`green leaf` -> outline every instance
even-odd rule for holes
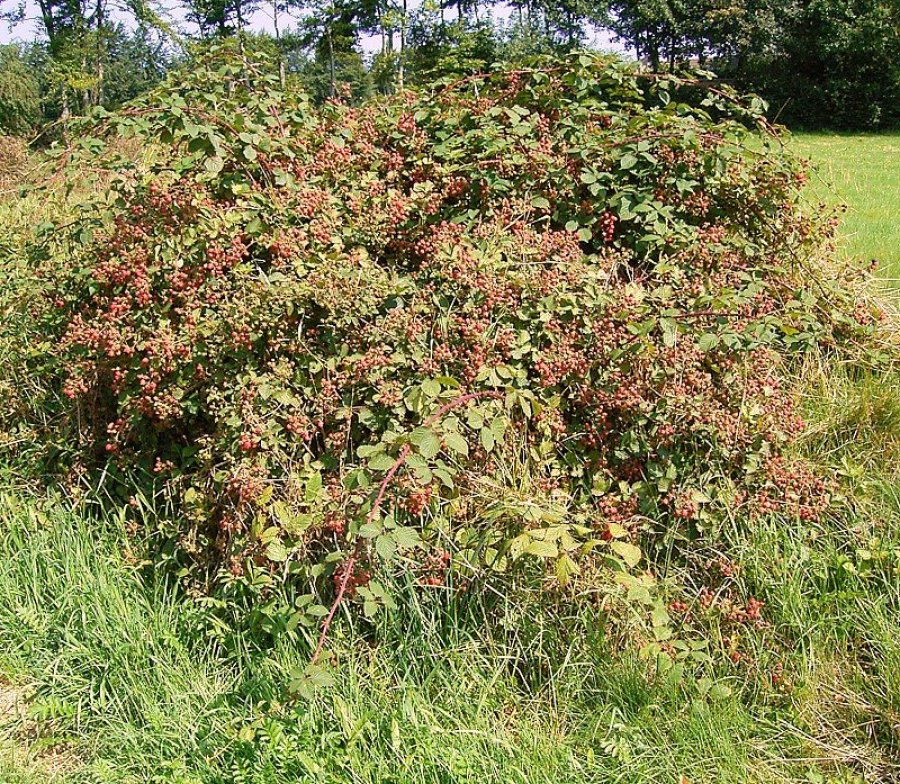
[[[276,519],[282,526],[287,527],[293,522],[294,515],[283,501],[275,501],[272,505],[272,510]]]
[[[488,427],[483,426],[480,431],[480,441],[484,449],[488,452],[492,451],[495,445],[495,437],[493,431]]]
[[[421,389],[426,396],[430,398],[435,398],[441,394],[441,383],[434,379],[427,379],[421,383]]]
[[[552,541],[542,540],[533,540],[524,548],[523,552],[541,558],[555,558],[558,554],[558,547],[556,543]]]
[[[421,427],[414,430],[410,435],[410,442],[415,445],[420,455],[427,460],[434,458],[440,452],[441,444],[440,440],[435,432],[429,428]]]
[[[318,499],[322,489],[323,483],[322,477],[319,472],[315,472],[306,483],[304,498],[307,504],[312,503]]]
[[[444,434],[444,440],[448,449],[456,453],[464,456],[468,456],[469,450],[468,443],[462,435],[456,432],[449,431]]]
[[[257,499],[257,503],[261,506],[266,505],[271,499],[275,488],[271,485],[267,485]]]
[[[573,576],[579,574],[579,567],[571,557],[567,554],[563,553],[556,562],[556,575],[559,582],[563,587],[567,586]]]
[[[378,537],[375,541],[375,547],[376,551],[381,558],[386,561],[390,561],[394,558],[397,549],[396,544],[391,535],[386,534]]]
[[[389,470],[396,463],[396,458],[386,453],[381,453],[376,455],[369,460],[368,466],[371,470],[380,472]]]
[[[403,551],[413,549],[421,544],[422,541],[417,530],[409,526],[400,526],[393,530],[391,535],[396,545],[398,550]]]
[[[220,173],[224,166],[224,162],[222,158],[217,156],[207,158],[204,162],[204,169],[211,175],[216,175]]]
[[[275,539],[268,544],[266,548],[266,555],[269,560],[278,563],[286,561],[288,556],[288,551],[283,542],[279,539]]]
[[[671,619],[665,607],[661,603],[651,610],[651,623],[655,626],[664,626],[668,624]]]
[[[713,333],[704,333],[699,336],[697,342],[699,348],[706,353],[716,347],[719,343],[719,336]]]
[[[677,324],[674,319],[668,318],[660,318],[659,322],[663,337],[664,346],[671,347],[675,345],[677,337]]]
[[[625,155],[621,158],[620,165],[621,169],[626,170],[631,169],[637,162],[637,157],[630,153]]]
[[[288,686],[289,691],[306,700],[311,700],[319,689],[328,688],[334,684],[334,678],[323,666],[310,664],[303,670],[293,670]]]
[[[622,541],[615,540],[609,543],[612,551],[622,558],[627,565],[632,568],[636,566],[640,562],[642,555],[640,548],[630,543]]]
[[[380,524],[372,523],[365,523],[359,527],[359,536],[363,538],[373,538],[379,535],[382,531],[382,527]]]

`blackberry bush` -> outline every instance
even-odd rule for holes
[[[606,57],[582,54],[442,85],[429,94],[400,93],[357,107],[335,102],[316,109],[296,90],[280,88],[276,69],[226,50],[115,115],[103,116],[68,165],[100,173],[101,185],[73,222],[46,231],[34,250],[45,279],[45,329],[58,339],[46,372],[62,390],[52,439],[77,444],[68,469],[115,479],[126,498],[137,486],[170,499],[180,558],[218,581],[272,586],[286,579],[311,586],[292,622],[314,623],[335,593],[359,601],[369,615],[390,600],[379,572],[402,569],[425,585],[468,584],[482,568],[505,571],[518,564],[557,585],[598,578],[646,596],[640,564],[664,544],[710,534],[723,520],[771,515],[813,519],[829,504],[829,484],[791,457],[790,444],[804,428],[786,382],[803,353],[869,343],[879,313],[853,299],[862,272],[809,272],[828,237],[828,225],[802,209],[797,197],[805,177],[758,110],[704,79],[651,75]],[[146,144],[142,165],[106,153],[106,141],[131,134]],[[506,482],[514,464],[527,465],[527,482]]]

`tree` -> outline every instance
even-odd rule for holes
[[[446,22],[439,8],[426,6],[414,15],[410,26],[409,49],[407,60],[410,83],[423,83],[446,78],[454,78],[485,71],[500,58],[500,42],[495,28],[487,22],[474,23],[467,20]]]
[[[27,135],[35,129],[41,120],[40,85],[23,57],[21,49],[16,45],[0,46],[0,135]]]
[[[369,81],[358,46],[360,27],[360,22],[367,10],[366,6],[343,0],[313,0],[313,4],[300,6],[312,12],[299,23],[297,36],[300,47],[311,54],[301,72],[317,99],[337,96],[346,85],[357,98],[368,91]]]
[[[761,34],[766,25],[758,24],[757,35],[735,59],[722,58],[715,64],[724,75],[746,88],[760,91],[773,104],[773,111],[790,124],[812,127],[876,128],[900,124],[900,4],[887,0],[789,0],[774,5],[769,30]]]
[[[148,0],[37,0],[47,59],[42,65],[40,79],[48,105],[55,107],[59,115],[65,116],[74,111],[82,111],[92,106],[109,103],[107,89],[120,96],[127,93],[121,80],[128,84],[143,83],[141,79],[165,62],[161,40],[153,43],[151,33],[171,36],[171,29]],[[132,78],[131,69],[136,65],[134,56],[142,47],[145,55],[156,60],[148,66],[137,69],[136,80]],[[14,5],[16,0],[7,0],[4,15],[9,20],[22,15],[21,7]],[[114,67],[114,60],[127,52],[127,68]],[[111,67],[117,72],[117,83],[110,86],[107,75]],[[138,31],[131,36],[122,23],[126,21]],[[133,36],[133,45],[125,43]]]
[[[202,37],[209,37],[216,36],[221,37],[242,32],[245,28],[247,19],[257,8],[259,4],[256,0],[188,0],[188,18],[198,26]]]

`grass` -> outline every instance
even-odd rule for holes
[[[844,252],[853,257],[877,260],[883,276],[900,284],[900,133],[861,134],[805,133],[794,136],[792,146],[801,155],[810,160],[814,168],[809,190],[813,198],[831,206],[846,206],[846,213],[842,216],[841,235]]]
[[[716,700],[687,683],[648,676],[647,664],[630,649],[607,640],[588,609],[556,626],[511,604],[491,607],[408,595],[399,612],[353,643],[345,620],[336,627],[334,683],[306,701],[290,701],[284,686],[309,657],[308,642],[286,638],[266,649],[243,635],[227,646],[212,631],[206,607],[134,568],[116,519],[97,521],[54,498],[38,497],[0,478],[0,784],[286,784],[296,782],[391,784],[619,783],[624,784],[888,784],[900,776],[900,379],[810,362],[799,382],[811,427],[801,447],[849,496],[829,519],[814,523],[769,524],[725,533],[745,590],[764,599],[771,628],[756,639],[760,663],[780,656],[794,689],[787,694],[768,688],[766,670],[743,679],[723,670],[713,675],[733,691]],[[798,135],[793,144],[817,166],[811,197],[848,207],[843,230],[845,253],[879,260],[886,278],[900,277],[900,136]]]
[[[318,782],[523,782],[802,782],[819,767],[808,760],[817,753],[802,729],[737,698],[704,700],[678,686],[647,680],[637,659],[613,656],[599,637],[589,644],[578,638],[557,649],[550,630],[542,630],[527,657],[553,661],[552,674],[543,682],[524,685],[511,661],[522,649],[481,634],[477,625],[446,617],[447,605],[409,602],[395,625],[381,630],[382,643],[377,650],[343,645],[335,684],[311,701],[288,707],[280,703],[287,672],[308,654],[290,645],[223,658],[191,622],[195,611],[160,587],[138,579],[119,554],[121,544],[113,531],[97,539],[97,528],[55,502],[42,506],[9,494],[0,501],[0,671],[32,692],[29,719],[8,728],[20,762],[30,754],[39,770],[47,750],[53,750],[59,774],[47,774],[50,781],[81,782]],[[887,616],[879,616],[887,635],[899,631]],[[31,782],[21,764],[11,781]],[[0,748],[0,773],[13,757]]]

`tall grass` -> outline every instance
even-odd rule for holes
[[[141,580],[120,553],[121,541],[113,527],[104,533],[58,503],[40,504],[7,494],[0,501],[0,671],[32,693],[29,719],[6,728],[6,736],[21,747],[37,732],[45,734],[44,747],[61,746],[73,761],[58,780],[70,782],[411,782],[679,782],[802,782],[809,769],[807,743],[740,699],[706,700],[685,689],[646,678],[645,664],[632,655],[613,655],[601,635],[562,637],[554,629],[527,628],[531,621],[507,619],[508,634],[482,632],[475,611],[427,597],[405,602],[399,616],[383,623],[371,647],[337,642],[336,683],[307,702],[288,703],[284,689],[292,668],[305,662],[309,650],[285,643],[264,651],[248,649],[226,658],[204,637],[193,605],[163,587]],[[541,659],[550,664],[543,679],[526,675],[540,670]],[[523,647],[515,632],[524,630],[530,644]]]

